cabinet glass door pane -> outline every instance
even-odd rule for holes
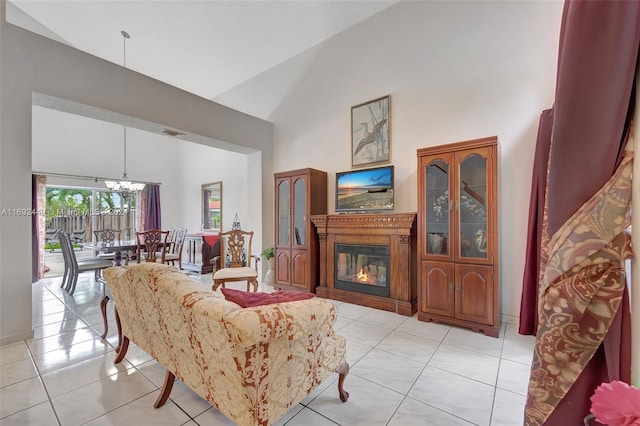
[[[486,204],[487,194],[487,160],[478,154],[472,154],[463,159],[459,165],[459,176],[458,209],[459,227],[461,238],[459,256],[487,259],[488,244]]]
[[[450,210],[449,175],[449,164],[441,159],[435,159],[428,164],[426,170],[426,210],[426,224],[425,228],[427,233],[425,246],[428,254],[449,255],[449,249]]]
[[[294,184],[294,239],[293,244],[299,246],[304,246],[306,243],[305,239],[306,237],[306,202],[307,204],[306,195],[306,181],[302,178],[297,178]]]
[[[289,246],[290,236],[290,195],[289,182],[286,180],[279,182],[278,189],[278,245],[283,246]]]

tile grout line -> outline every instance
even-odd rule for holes
[[[490,414],[489,421],[489,425],[491,425],[493,420],[495,403],[496,401],[496,397],[498,386],[498,382],[502,365],[503,358],[502,358],[506,336],[507,331],[508,323],[503,323],[504,334],[502,338],[502,344],[500,350],[500,355],[496,377],[495,382]]]

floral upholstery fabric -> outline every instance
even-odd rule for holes
[[[339,369],[346,360],[346,342],[344,337],[335,334],[333,327],[337,311],[332,303],[320,298],[245,308],[226,300],[221,294],[205,289],[172,266],[152,263],[143,263],[127,267],[113,267],[105,270],[104,275],[112,293],[124,335],[238,425],[269,425],[275,422],[325,378]]]
[[[632,256],[630,236],[627,231],[631,217],[631,184],[633,152],[629,144],[620,165],[608,182],[569,219],[562,228],[548,240],[544,236],[542,258],[546,263],[541,271],[541,287],[538,307],[540,323],[538,329],[525,410],[525,426],[545,425],[549,418],[581,374],[604,340],[622,303],[626,283],[625,279],[624,260]]]

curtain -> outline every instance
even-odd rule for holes
[[[631,255],[629,234],[625,233],[630,217],[632,151],[625,148],[629,135],[634,96],[633,85],[640,41],[640,1],[567,1],[564,6],[561,31],[556,90],[548,165],[546,193],[541,230],[530,221],[529,240],[540,234],[540,278],[537,302],[526,301],[538,304],[538,327],[525,413],[525,425],[582,424],[582,419],[589,411],[589,398],[596,386],[605,381],[630,379],[630,341],[629,308],[623,260]],[[533,268],[534,259],[527,257],[527,268]]]
[[[543,111],[540,117],[534,162],[529,214],[528,237],[526,249],[526,261],[524,273],[520,312],[519,333],[527,335],[535,335],[538,325],[537,303],[540,276],[542,228],[544,211],[547,176],[547,169],[551,139],[551,131],[553,123],[553,109]]]
[[[143,221],[143,230],[157,229],[161,229],[161,213],[160,194],[159,185],[155,184],[153,185],[147,184],[143,191],[144,204]]]
[[[45,268],[44,259],[44,251],[46,228],[46,176],[38,175],[32,175],[32,213],[31,217],[32,223],[32,282],[35,282],[44,277]]]
[[[132,234],[132,238],[135,238],[135,232],[141,232],[145,230],[145,225],[144,221],[146,209],[146,199],[147,199],[145,191],[138,191],[137,196],[136,213],[134,234]]]

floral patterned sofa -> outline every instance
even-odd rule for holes
[[[341,401],[347,401],[348,393],[342,388],[348,369],[345,338],[334,333],[333,325],[336,319],[336,309],[331,302],[319,298],[244,308],[228,300],[221,294],[202,287],[172,266],[152,263],[143,263],[125,267],[111,267],[103,273],[114,298],[119,335],[116,364],[124,359],[130,340],[167,368],[165,383],[154,407],[161,407],[168,399],[175,377],[182,381],[238,425],[269,425],[274,423],[318,384],[334,372],[338,372],[338,391]]]

